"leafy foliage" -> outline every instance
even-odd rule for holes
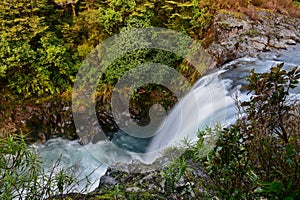
[[[228,199],[245,199],[261,197],[266,197],[272,199],[298,199],[300,194],[299,181],[300,170],[299,165],[300,140],[299,129],[299,103],[292,100],[289,91],[297,86],[300,75],[300,71],[296,67],[288,71],[283,69],[283,63],[271,68],[270,72],[260,74],[252,71],[248,79],[250,84],[246,87],[252,95],[249,101],[239,103],[240,110],[244,109],[237,123],[226,129],[221,132],[215,148],[204,161],[206,169],[211,177],[211,184],[209,189],[215,191],[217,196]],[[201,134],[200,139],[204,136]]]
[[[28,147],[23,136],[14,135],[10,135],[6,138],[0,138],[0,145],[0,198],[5,200],[14,199],[44,199],[56,195],[60,195],[66,192],[70,192],[81,180],[78,180],[74,174],[67,169],[59,169],[60,159],[55,163],[52,170],[47,174],[42,167],[40,159],[34,151]]]
[[[1,88],[9,88],[10,92],[21,98],[28,97],[39,97],[47,95],[55,95],[71,89],[78,68],[87,55],[102,41],[126,28],[149,27],[149,26],[170,28],[187,34],[197,40],[203,39],[211,25],[214,14],[218,9],[249,10],[256,6],[269,7],[280,5],[273,2],[269,3],[262,1],[239,1],[199,0],[178,1],[132,0],[128,1],[118,0],[108,0],[104,1],[96,0],[71,1],[65,0],[42,0],[38,1],[24,0],[9,1],[5,0],[0,3],[1,14],[0,19],[1,26],[0,43],[0,66]],[[145,61],[145,56],[149,55],[148,51],[140,52],[135,52],[116,62],[115,67],[121,62],[116,73],[118,78],[124,71],[130,69],[134,65]],[[178,70],[185,73],[193,78],[193,68],[182,62],[178,66]],[[282,0],[281,7],[276,9],[283,12],[292,11],[292,2],[288,0]],[[107,85],[105,91],[109,89],[115,81],[116,75],[108,72],[107,77]],[[138,59],[136,54],[143,56]],[[122,59],[127,61],[123,63]]]
[[[253,96],[248,101],[241,104],[246,109],[247,117],[244,121],[240,121],[242,129],[242,134],[248,137],[246,144],[249,154],[251,168],[256,171],[265,188],[265,182],[270,183],[271,191],[263,190],[269,195],[273,195],[273,187],[282,186],[282,188],[275,196],[280,198],[291,197],[295,199],[299,198],[299,149],[300,151],[299,141],[300,137],[299,132],[299,104],[297,101],[290,99],[289,93],[291,89],[295,88],[300,77],[300,70],[296,67],[288,71],[283,69],[283,63],[271,68],[270,73],[259,74],[252,72],[248,79],[250,83],[247,87],[248,90],[253,92]]]
[[[53,1],[43,0],[39,1],[19,0],[13,2],[5,0],[0,3],[1,14],[0,19],[1,25],[0,48],[0,73],[2,88],[8,87],[15,94],[24,97],[42,96],[48,94],[57,94],[70,89],[74,80],[78,67],[95,46],[108,37],[120,32],[124,28],[133,28],[155,26],[170,28],[190,34],[194,38],[202,39],[210,24],[213,17],[209,14],[208,3],[203,4],[197,1],[182,2],[178,1],[168,1],[164,2],[149,0],[139,1],[135,0],[125,1],[114,0],[100,1],[73,1],[57,0]],[[160,60],[169,60],[167,53],[154,53],[147,50],[141,50],[138,52],[134,52],[117,61],[106,76],[108,89],[123,72],[151,58],[164,57]],[[187,69],[186,65],[177,65]],[[174,61],[167,61],[167,63],[174,63]],[[116,69],[115,73],[110,73]]]
[[[9,1],[2,1],[0,5],[1,13],[0,19],[1,23],[1,33],[0,44],[1,48],[0,55],[1,76],[7,80],[7,86],[17,93],[25,97],[34,95],[53,94],[58,93],[62,90],[69,88],[79,64],[76,55],[72,55],[71,50],[65,45],[63,41],[55,36],[56,32],[51,29],[54,24],[50,24],[49,20],[45,18],[48,14],[57,15],[52,6],[48,6],[48,1],[44,0],[33,3],[32,1],[24,0],[20,0],[13,3]]]

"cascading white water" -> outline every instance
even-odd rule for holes
[[[300,45],[297,45],[290,49],[279,53],[269,52],[262,53],[258,58],[245,57],[226,64],[221,70],[200,79],[193,87],[191,91],[173,110],[164,121],[164,125],[157,137],[154,137],[152,141],[147,143],[147,150],[151,151],[169,144],[174,144],[186,137],[195,138],[197,128],[203,129],[207,125],[212,126],[218,122],[225,124],[234,123],[236,112],[234,105],[233,97],[237,94],[240,100],[244,100],[250,98],[244,91],[240,91],[240,86],[247,83],[245,78],[253,67],[256,72],[266,72],[270,67],[282,62],[286,63],[284,68],[290,68],[296,65],[300,66]],[[125,153],[110,143],[106,142],[98,142],[97,145],[89,144],[85,146],[79,145],[77,141],[71,141],[59,138],[48,140],[43,144],[36,144],[34,146],[43,159],[45,168],[50,169],[52,164],[62,155],[62,163],[61,167],[67,168],[74,164],[78,172],[79,178],[83,178],[96,168],[99,167],[90,178],[95,181],[90,190],[93,190],[98,184],[99,177],[104,174],[108,163],[115,161],[119,162],[121,161],[128,162],[134,159],[144,159],[133,153]],[[136,148],[145,147],[145,143],[138,144],[139,141],[126,136],[119,133],[115,143],[121,143],[129,148]],[[295,94],[300,94],[300,86],[291,91]],[[143,161],[153,160],[158,154],[152,154],[151,158]],[[78,191],[85,185],[84,181],[80,187],[79,185]]]
[[[96,159],[87,151],[85,147],[79,144],[77,140],[76,141],[72,141],[60,138],[53,138],[42,144],[35,144],[32,146],[37,152],[41,157],[43,162],[43,166],[46,172],[46,173],[50,173],[57,161],[59,161],[59,167],[55,170],[63,169],[70,170],[68,171],[74,173],[75,177],[81,180],[75,188],[77,193],[78,192],[84,191],[85,186],[87,185],[87,180],[84,178],[88,176],[91,183],[89,187],[86,192],[95,189],[98,185],[99,179],[105,172],[108,166],[105,164],[100,162]],[[93,172],[92,176],[89,175]]]

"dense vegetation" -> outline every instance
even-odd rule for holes
[[[70,91],[77,71],[81,63],[94,47],[107,38],[119,32],[124,28],[149,27],[149,26],[170,28],[187,34],[197,40],[202,40],[210,26],[215,12],[220,9],[227,9],[249,13],[257,6],[269,9],[273,11],[294,15],[299,14],[290,0],[270,1],[259,0],[251,1],[242,0],[236,1],[206,0],[194,1],[179,1],[131,0],[127,1],[113,0],[100,1],[96,0],[41,0],[37,1],[25,0],[10,1],[6,0],[0,2],[0,21],[1,25],[0,42],[0,88],[2,93],[6,94],[6,98],[11,99],[16,96],[17,99],[32,98],[59,94]],[[144,50],[138,53],[136,52],[116,62],[113,66],[118,66],[117,70],[113,67],[108,71],[100,91],[102,95],[109,95],[111,87],[124,72],[137,64],[146,62],[149,57],[164,61],[183,73],[191,76],[190,67],[179,64],[183,61],[163,53]]]
[[[79,179],[73,166],[66,169],[61,168],[61,158],[54,162],[51,170],[46,172],[42,165],[41,159],[32,148],[29,148],[23,135],[20,135],[10,135],[5,138],[0,138],[0,146],[1,144],[0,153],[0,198],[4,200],[19,199],[30,199],[35,200],[44,199],[51,196],[59,195],[73,191],[74,188],[83,181],[88,180],[88,176],[86,179]],[[81,192],[86,192],[87,188],[81,190]]]
[[[243,12],[255,19],[253,12],[257,7],[294,16],[299,16],[299,1],[283,0],[188,0],[165,1],[157,0],[105,0],[1,0],[0,5],[0,102],[9,102],[42,99],[64,95],[69,96],[79,67],[86,57],[100,42],[125,29],[154,26],[173,29],[187,34],[200,42],[205,38],[216,12],[221,9]],[[295,86],[300,73],[296,68],[288,72],[279,67],[273,67],[270,73],[261,74],[251,73],[247,89],[253,94],[249,102],[239,102],[238,107],[247,114],[238,119],[236,124],[226,129],[209,129],[199,133],[199,141],[188,149],[184,156],[163,172],[167,188],[163,193],[153,191],[154,195],[168,196],[171,198],[195,195],[203,198],[242,199],[265,197],[271,199],[300,199],[299,127],[300,111],[298,102],[289,103],[288,99],[289,91]],[[79,181],[63,171],[55,175],[46,175],[37,156],[29,150],[24,138],[8,136],[0,140],[0,199],[22,198],[27,199],[39,199],[66,192]],[[129,54],[113,63],[111,67],[107,69],[105,77],[99,83],[99,95],[104,103],[110,95],[114,84],[125,72],[139,64],[154,60],[171,66],[186,76],[192,83],[199,77],[188,64],[181,59],[168,52],[143,49]],[[219,134],[217,145],[206,158],[200,155],[203,137],[210,134]],[[126,186],[119,185],[115,191],[107,191],[106,198],[123,198]],[[189,187],[184,194],[178,192],[175,186],[182,178],[196,184]],[[204,168],[210,179],[198,179],[190,174],[195,167]],[[125,194],[133,199],[141,197],[136,194]],[[192,165],[186,161],[193,161]]]
[[[299,108],[299,104],[298,100],[293,100],[289,95],[290,91],[297,86],[300,76],[300,72],[296,67],[287,72],[282,69],[283,64],[271,68],[270,72],[261,74],[252,71],[248,79],[249,84],[246,88],[252,95],[249,101],[239,102],[238,107],[240,108],[241,114],[236,123],[227,129],[221,130],[219,140],[216,145],[215,149],[204,160],[205,166],[212,178],[213,191],[218,191],[217,195],[227,199],[251,199],[261,197],[266,197],[269,199],[298,199],[300,194],[300,168],[299,164],[300,159]],[[205,132],[199,135],[203,136]]]

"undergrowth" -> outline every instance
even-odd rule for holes
[[[41,158],[27,145],[23,136],[15,135],[8,135],[9,136],[0,139],[0,199],[4,200],[19,199],[23,199],[38,200],[56,196],[58,197],[65,193],[70,193],[76,190],[76,187],[83,181],[88,179],[88,177],[81,179],[78,178],[72,167],[64,169],[61,166],[62,159],[58,159],[53,165],[50,171],[46,172],[42,165]],[[83,193],[88,191],[89,185],[88,185],[80,191],[77,191]]]
[[[166,171],[168,182],[170,186],[170,191],[174,191],[174,186],[180,177],[188,176],[191,173],[187,170],[192,167],[194,170],[198,168],[203,168],[205,172],[201,177],[189,176],[190,181],[195,183],[193,191],[199,197],[205,198],[228,199],[259,199],[263,198],[272,199],[300,199],[300,136],[299,132],[300,116],[300,106],[298,101],[292,99],[290,95],[290,91],[295,88],[300,77],[300,70],[296,67],[288,71],[283,69],[283,64],[271,68],[270,72],[261,74],[252,71],[248,79],[249,83],[246,87],[251,95],[250,101],[237,102],[237,107],[240,113],[236,123],[227,128],[222,129],[219,127],[212,130],[211,127],[199,132],[197,144],[189,148],[187,152]],[[214,148],[208,155],[203,157],[199,152],[203,151],[203,144],[204,138],[213,134],[217,135],[218,139]],[[188,159],[193,160],[191,166],[183,162]],[[170,174],[170,169],[173,169],[172,174]]]

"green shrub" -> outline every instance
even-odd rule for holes
[[[260,197],[264,197],[272,199],[299,199],[300,189],[300,164],[300,139],[299,128],[300,120],[299,103],[290,99],[290,90],[296,87],[300,75],[300,71],[296,67],[288,71],[283,69],[283,64],[271,68],[270,72],[264,73],[256,73],[252,70],[248,78],[249,84],[246,88],[251,94],[250,100],[238,104],[239,110],[243,110],[240,117],[235,124],[224,130],[220,133],[216,146],[206,159],[204,157],[205,168],[208,172],[210,176],[210,185],[207,190],[213,190],[212,194],[224,199],[251,199]],[[208,132],[199,135],[201,141]]]
[[[57,17],[57,12],[53,9],[53,5],[50,4],[45,0],[35,2],[26,0],[20,0],[12,2],[5,0],[0,3],[1,16],[0,17],[1,28],[0,35],[0,76],[5,80],[1,87],[6,87],[10,88],[12,92],[23,98],[25,97],[40,96],[47,94],[55,94],[59,93],[63,90],[70,89],[73,82],[75,74],[78,68],[79,60],[76,53],[60,37],[61,32],[57,30],[61,21],[52,19]]]
[[[33,150],[29,148],[25,141],[23,136],[12,135],[0,139],[0,199],[6,200],[15,199],[44,199],[56,195],[60,195],[66,192],[70,192],[80,181],[71,172],[66,169],[59,169],[60,160],[57,161],[49,173],[45,172],[41,165],[42,164],[38,156]]]
[[[242,103],[241,105],[245,110],[247,114],[246,118],[239,121],[242,134],[248,138],[245,142],[248,151],[249,165],[259,177],[261,187],[256,190],[268,197],[276,197],[280,199],[287,198],[299,199],[300,171],[300,142],[299,144],[300,136],[300,123],[299,102],[295,100],[290,100],[290,90],[296,87],[300,74],[300,70],[296,67],[288,71],[283,69],[283,64],[279,64],[278,66],[272,67],[269,73],[265,73],[259,74],[252,71],[248,79],[250,84],[246,87],[252,94],[250,100]],[[279,190],[274,193],[274,186]]]

